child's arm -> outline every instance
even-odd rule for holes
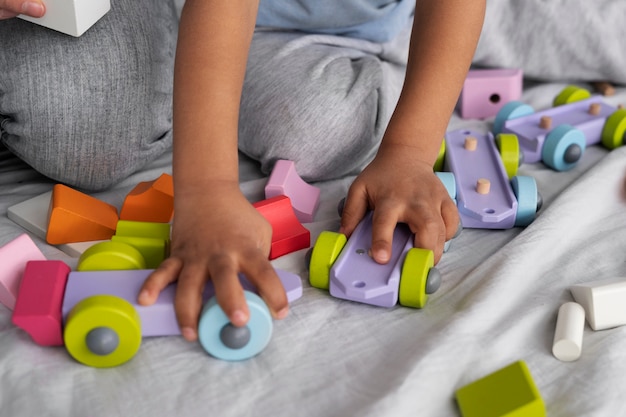
[[[0,0],[0,20],[14,17],[20,14],[28,15],[34,17],[42,17],[45,12],[45,7],[41,0]]]
[[[248,321],[249,312],[237,274],[242,271],[256,287],[275,317],[282,318],[287,314],[287,299],[281,283],[268,260],[272,228],[244,197],[239,188],[238,175],[238,120],[240,99],[249,49],[255,25],[258,0],[187,0],[181,17],[175,69],[174,96],[174,150],[173,171],[175,194],[175,211],[171,255],[145,282],[138,301],[143,304],[153,303],[161,289],[178,278],[175,307],[183,336],[189,340],[195,340],[202,291],[209,276],[214,284],[218,301],[233,324],[241,326]]]
[[[372,252],[374,259],[385,264],[390,256],[392,234],[397,222],[407,223],[415,234],[415,246],[433,249],[436,261],[440,259],[445,241],[450,239],[456,232],[459,224],[458,212],[443,186],[433,173],[433,166],[449,121],[471,62],[480,33],[484,16],[485,0],[426,0],[417,2],[406,78],[401,96],[375,159],[356,179],[349,190],[342,218],[342,231],[350,235],[368,208],[374,209]]]

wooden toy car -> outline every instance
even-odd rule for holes
[[[626,109],[614,107],[604,102],[602,96],[593,96],[586,90],[573,86],[568,86],[554,100],[555,107],[537,112],[530,106],[518,101],[508,102],[497,114],[493,128],[494,134],[511,133],[517,135],[524,157],[524,161],[530,163],[542,161],[548,166],[558,171],[564,171],[573,168],[581,158],[587,146],[602,143],[607,149],[613,149],[624,144],[626,129]]]
[[[367,213],[348,240],[344,234],[327,231],[323,231],[317,239],[310,256],[309,279],[313,287],[330,290],[330,294],[335,297],[383,307],[393,307],[399,302],[403,306],[422,308],[427,303],[428,295],[435,292],[440,287],[441,277],[438,269],[434,267],[434,256],[432,251],[413,247],[413,235],[406,224],[399,224],[395,230],[392,243],[392,256],[387,264],[380,264],[373,260],[368,253],[372,238],[372,213]]]
[[[472,228],[507,229],[516,226],[525,226],[531,223],[542,203],[534,178],[526,176],[518,176],[517,171],[520,159],[519,147],[515,136],[502,134],[496,138],[490,133],[485,134],[469,130],[455,130],[445,135],[444,169],[452,173],[456,183],[456,200],[463,228]]]

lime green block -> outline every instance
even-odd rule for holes
[[[137,249],[142,255],[145,261],[147,268],[152,269],[157,268],[161,263],[167,257],[169,249],[169,240],[145,237],[121,236],[116,235],[111,238],[111,242],[123,242]]]
[[[523,361],[519,361],[463,387],[456,391],[456,398],[463,417],[546,417],[545,405],[526,365]]]
[[[132,270],[141,269],[146,269],[146,263],[141,253],[134,247],[123,242],[104,241],[95,244],[86,250],[79,258],[77,268],[78,271]]]
[[[166,223],[144,222],[123,220],[119,220],[117,224],[116,231],[116,236],[124,236],[137,237],[152,238],[170,240],[170,224]]]

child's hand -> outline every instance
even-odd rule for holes
[[[45,12],[45,5],[39,0],[0,0],[0,20],[14,17],[20,14],[23,14],[34,17],[42,17]]]
[[[374,209],[371,253],[374,260],[380,263],[387,263],[391,256],[391,245],[393,233],[397,223],[406,223],[415,235],[414,246],[433,250],[436,263],[441,258],[445,242],[454,236],[458,229],[460,221],[457,209],[442,183],[434,173],[432,165],[416,158],[415,154],[409,147],[398,145],[381,146],[376,157],[355,180],[349,190],[341,219],[341,231],[349,236],[353,231],[368,209]]]
[[[268,259],[272,232],[271,226],[245,198],[240,191],[237,183],[192,196],[177,195],[170,257],[146,280],[139,296],[139,303],[145,305],[153,304],[161,290],[170,283],[178,279],[175,303],[175,308],[182,335],[189,341],[197,339],[197,325],[202,303],[201,296],[206,282],[209,278],[213,282],[218,303],[235,326],[244,326],[249,318],[249,312],[237,274],[242,272],[256,288],[275,318],[284,318],[288,311],[288,302],[281,282]]]

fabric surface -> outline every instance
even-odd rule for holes
[[[0,108],[1,140],[6,146],[40,172],[56,180],[86,189],[102,189],[138,170],[157,157],[171,146],[171,129],[173,66],[177,27],[177,16],[173,1],[130,0],[112,0],[111,11],[78,39],[19,19],[0,20]]]
[[[626,2],[618,0],[576,1],[565,0],[488,0],[485,22],[475,57],[475,63],[485,66],[507,68],[522,68],[527,77],[551,81],[567,80],[580,81],[606,80],[624,84],[626,80],[626,26],[623,22],[626,15]]]
[[[327,180],[359,172],[373,157],[397,102],[404,79],[410,31],[405,31],[391,42],[380,44],[358,39],[329,35],[260,30],[255,33],[250,53],[242,97],[239,128],[239,147],[242,152],[260,162],[264,173],[269,173],[277,159],[296,160],[296,167],[301,176],[308,180]]]
[[[257,22],[259,26],[341,35],[378,42],[388,42],[410,25],[415,7],[415,0],[344,0],[340,2],[332,0],[294,0],[290,1],[272,0],[261,0]]]
[[[147,338],[131,362],[113,369],[90,369],[75,362],[63,348],[37,347],[25,333],[11,324],[9,311],[0,305],[0,415],[13,417],[48,416],[135,416],[139,417],[202,416],[395,416],[460,416],[454,398],[454,390],[520,359],[526,361],[551,417],[597,417],[626,415],[626,404],[620,396],[626,379],[626,327],[595,332],[585,325],[582,357],[574,363],[559,362],[551,353],[557,310],[563,302],[572,300],[569,286],[614,277],[626,277],[624,250],[626,243],[626,146],[611,152],[593,145],[573,171],[555,172],[538,163],[522,165],[521,174],[535,176],[545,203],[536,220],[525,229],[495,230],[465,229],[438,264],[444,282],[422,311],[401,307],[385,309],[334,299],[325,292],[309,286],[304,250],[273,260],[274,266],[300,274],[303,284],[304,296],[292,304],[289,317],[275,323],[271,344],[259,356],[240,363],[221,362],[207,355],[198,344],[186,342],[179,337]],[[5,152],[0,153],[0,245],[25,231],[5,217],[7,207],[52,189],[51,183]],[[321,188],[321,204],[313,223],[307,224],[314,240],[322,230],[338,230],[339,220],[336,209],[338,200],[345,195],[352,177],[314,184]],[[140,181],[150,180],[171,169],[171,155],[167,154],[112,189],[92,195],[120,207],[127,192]],[[252,202],[262,199],[266,179],[256,163],[241,157],[241,188]],[[538,109],[545,108],[565,84],[549,83],[526,87],[523,100]],[[62,259],[74,268],[76,260],[35,238],[35,242],[49,259]],[[454,116],[449,129],[466,128],[488,130],[491,121],[462,120]],[[621,88],[616,96],[605,99],[612,104],[626,103],[626,89]]]

